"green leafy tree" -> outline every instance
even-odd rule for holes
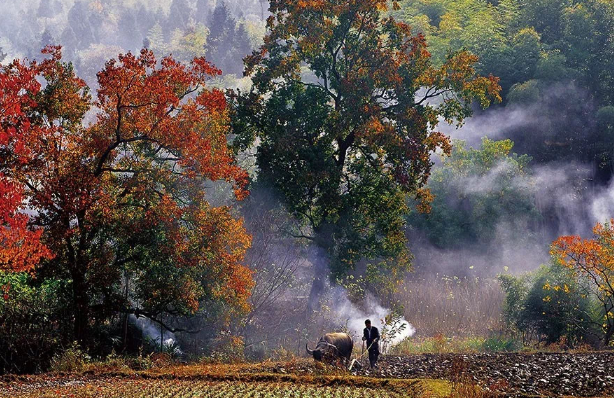
[[[540,99],[541,94],[539,80],[532,79],[522,83],[518,83],[513,85],[507,95],[507,100],[509,104],[533,104],[537,103]]]
[[[568,346],[574,346],[578,344],[588,342],[595,343],[599,333],[594,320],[599,319],[598,312],[585,287],[577,281],[572,272],[565,267],[553,263],[532,273],[517,277],[506,275],[498,276],[506,295],[503,312],[506,323],[512,332],[517,331],[521,333],[524,343],[541,342],[548,344],[564,341]]]
[[[520,316],[519,322],[522,327],[534,330],[542,341],[549,343],[554,343],[565,337],[567,344],[573,345],[582,341],[591,330],[591,305],[590,301],[573,276],[566,268],[553,264],[540,270],[536,276],[526,298],[524,309]]]
[[[503,222],[521,222],[536,216],[527,165],[530,159],[527,155],[520,156],[511,152],[514,143],[510,140],[492,141],[484,137],[480,149],[466,148],[464,141],[454,141],[451,157],[442,159],[443,165],[434,171],[428,186],[434,196],[431,212],[426,214],[411,213],[407,221],[411,226],[425,233],[430,242],[441,248],[456,248],[472,244],[487,245],[496,237],[496,227]]]
[[[381,293],[394,284],[411,264],[404,233],[404,215],[409,211],[405,199],[407,195],[428,199],[428,192],[423,190],[432,166],[430,155],[437,150],[450,152],[449,139],[434,130],[440,118],[461,121],[471,113],[471,104],[476,98],[484,107],[499,99],[497,79],[477,76],[474,69],[477,58],[465,52],[450,54],[441,68],[433,67],[423,35],[412,36],[409,26],[382,15],[389,2],[384,0],[338,2],[330,1],[272,1],[264,45],[246,60],[246,74],[253,78],[253,91],[235,96],[235,127],[237,147],[247,149],[257,141],[258,180],[273,187],[280,192],[287,207],[305,226],[297,235],[312,242],[325,253],[314,258],[316,273],[310,297],[310,308],[316,308],[318,293],[323,287],[329,265],[335,282],[354,272],[366,277],[366,286]]]
[[[524,28],[517,32],[512,39],[511,46],[508,68],[508,75],[506,78],[509,84],[517,82],[525,82],[533,77],[539,60],[542,46],[539,34],[532,28]]]
[[[561,12],[562,28],[559,47],[566,57],[568,67],[578,71],[585,85],[591,89],[602,104],[614,104],[614,97],[612,93],[614,89],[614,41],[611,34],[614,30],[614,3],[607,0],[589,0],[568,7]]]
[[[205,26],[201,24],[196,24],[185,28],[185,30],[176,29],[171,38],[170,47],[173,51],[173,55],[177,57],[179,60],[186,61],[202,55],[204,54],[204,48],[206,45],[209,32]]]
[[[536,1],[524,2],[522,5],[519,17],[519,21],[520,25],[534,27],[537,32],[540,33],[546,42],[552,43],[556,41],[561,37],[562,29],[562,15],[565,8],[571,5],[572,0],[534,0]]]

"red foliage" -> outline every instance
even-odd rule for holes
[[[40,241],[42,230],[37,228],[29,228],[28,224],[30,217],[22,212],[24,184],[10,178],[9,175],[18,173],[35,159],[37,147],[35,143],[38,136],[48,137],[49,129],[31,122],[27,112],[37,105],[32,96],[40,92],[40,85],[35,79],[39,67],[34,63],[28,66],[17,61],[2,69],[0,73],[0,140],[0,270],[21,271],[30,271],[42,258],[51,258],[51,252]]]

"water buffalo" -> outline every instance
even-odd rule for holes
[[[320,361],[324,359],[329,360],[334,360],[340,358],[350,359],[353,347],[353,342],[351,337],[346,333],[328,333],[321,337],[316,346],[313,350],[310,350],[306,343],[306,349],[309,354],[312,354],[314,359]]]

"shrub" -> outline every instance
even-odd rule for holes
[[[35,280],[27,273],[12,273],[0,272],[0,287],[3,293],[0,297],[0,373],[31,373],[46,370],[52,357],[62,346],[70,342],[72,330],[68,328],[65,319],[70,319],[69,312],[70,308],[66,300],[67,294],[67,285],[66,281],[49,279],[41,283]]]
[[[488,352],[509,352],[516,351],[521,348],[521,344],[518,340],[501,336],[491,336],[485,340],[482,344],[482,350]]]
[[[102,361],[89,363],[89,360],[80,368],[83,370],[102,372],[117,372],[134,370],[135,371],[147,370],[160,363],[160,358],[154,358],[154,352],[144,356],[142,347],[137,356],[130,356],[118,355],[114,350]]]
[[[53,356],[50,366],[50,370],[53,372],[81,372],[86,370],[87,365],[91,362],[91,358],[84,352],[80,348],[77,342],[74,342],[69,348],[64,351]]]
[[[208,359],[214,362],[227,363],[233,363],[245,361],[245,347],[244,340],[240,337],[233,335],[230,333],[221,333],[216,340],[213,347],[213,351]]]
[[[536,341],[551,344],[564,340],[567,347],[572,347],[590,339],[590,335],[594,333],[593,326],[592,303],[589,295],[585,294],[569,270],[554,263],[548,266],[543,266],[534,273],[520,277],[504,275],[499,278],[506,295],[504,307],[504,317],[510,331],[520,332],[524,344]]]

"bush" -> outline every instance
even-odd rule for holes
[[[516,339],[499,336],[491,336],[485,340],[482,344],[482,350],[488,352],[511,352],[516,351],[520,349],[522,344]]]
[[[390,354],[401,355],[407,355],[429,353],[474,353],[484,351],[484,344],[486,340],[482,337],[473,336],[469,337],[447,337],[440,333],[432,337],[413,338],[407,338],[392,348]]]
[[[503,305],[503,318],[507,327],[507,332],[514,334],[520,331],[521,333],[523,329],[519,324],[519,320],[525,308],[525,302],[530,283],[530,275],[527,274],[521,277],[517,277],[507,274],[501,274],[498,278],[502,288],[505,293],[505,299]]]
[[[55,354],[51,361],[50,368],[51,372],[81,372],[86,370],[87,365],[91,362],[91,358],[84,352],[80,348],[77,342],[74,342],[69,348],[62,352]]]
[[[243,362],[245,359],[245,346],[243,338],[233,335],[230,333],[220,333],[220,335],[216,338],[212,347],[212,351],[208,359],[213,362],[222,363],[230,363]]]
[[[590,337],[594,332],[593,327],[592,310],[593,304],[589,296],[585,294],[569,270],[556,264],[542,266],[537,272],[521,277],[515,277],[508,275],[504,275],[499,278],[506,295],[504,307],[504,318],[510,331],[520,332],[524,343],[536,342],[551,344],[564,340],[567,347],[573,347],[586,341],[590,341]]]
[[[32,373],[46,370],[54,354],[63,346],[70,344],[72,329],[68,328],[66,320],[71,318],[69,308],[66,298],[68,294],[66,281],[48,279],[44,283],[39,283],[26,273],[12,273],[0,272],[0,287],[3,293],[0,297],[0,373]]]
[[[143,355],[143,350],[141,349],[138,356],[125,356],[117,355],[113,350],[104,361],[93,363],[87,366],[88,370],[96,370],[109,372],[110,371],[122,371],[133,370],[138,371],[151,369],[154,365],[154,352],[147,355]]]

